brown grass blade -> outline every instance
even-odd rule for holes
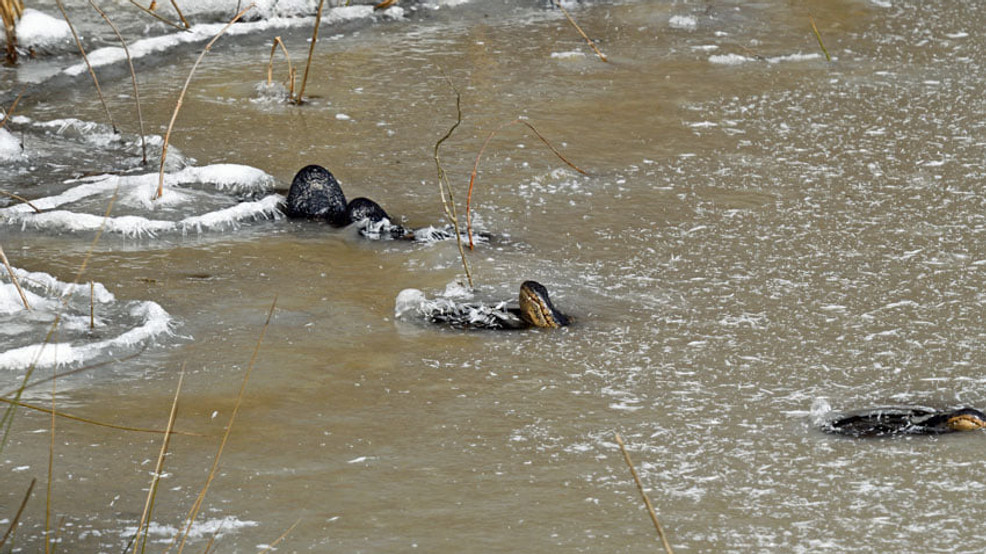
[[[553,0],[554,4],[561,10],[570,23],[577,31],[603,62],[608,62],[607,58],[598,48],[595,44],[581,28],[568,12],[562,5],[559,0]]]
[[[61,0],[56,0],[56,3],[74,38],[77,46],[88,69],[90,75],[94,83],[98,96],[111,125],[113,129],[114,133],[119,133],[118,129],[106,103],[99,84],[98,79],[86,53],[79,37],[73,25],[70,20]]]
[[[180,370],[178,382],[167,425],[167,431],[164,438],[152,478],[145,505],[137,530],[137,535],[134,541],[134,553],[138,552],[138,545],[141,552],[145,551],[148,532],[145,526],[149,529],[152,512],[162,470],[177,412],[177,408],[185,373],[186,366],[183,362]],[[143,541],[140,539],[143,534]]]
[[[667,554],[674,554],[668,541],[651,502],[645,491],[642,483],[631,460],[622,438],[619,433],[614,433],[616,441],[621,449],[624,459],[630,470],[636,485],[644,501],[657,532]]]
[[[294,522],[287,530],[274,541],[258,554],[265,554],[272,551],[289,533],[300,523],[301,519],[300,518]]]
[[[489,134],[478,153],[474,165],[470,178],[466,206],[467,233],[469,240],[469,248],[474,250],[474,245],[471,221],[471,200],[480,160],[487,146],[493,137],[500,131],[511,124],[520,123],[529,128],[556,156],[570,167],[584,175],[588,173],[575,165],[564,156],[530,123],[520,118],[502,124]]]
[[[0,549],[2,547],[13,533],[17,526],[20,518],[29,500],[37,479],[33,478],[27,490],[18,510],[6,532],[0,540]]]
[[[61,411],[52,411],[51,409],[26,403],[16,400],[4,397],[0,397],[0,403],[2,403],[40,412],[70,420],[91,425],[119,430],[135,432],[161,434],[174,434],[186,436],[204,436],[203,434],[190,432],[176,431],[164,431],[157,429],[140,428],[107,423],[72,415]]]
[[[323,8],[324,0],[320,0],[318,6],[314,27],[307,60],[300,89],[296,99],[296,104],[299,105],[303,103],[304,91],[305,91],[314,50],[317,42],[318,35]]]
[[[270,324],[277,302],[276,296],[271,305],[264,325],[258,338],[247,369],[244,375],[239,392],[217,452],[214,458],[213,463],[205,483],[187,516],[185,523],[184,530],[176,537],[168,551],[175,546],[175,541],[181,540],[178,544],[178,553],[182,552],[194,521],[198,514],[209,488],[217,473],[220,461],[245,394],[246,387],[255,364],[263,339]]]
[[[183,100],[195,71],[205,55],[219,38],[237,21],[248,11],[256,5],[252,3],[235,15],[232,20],[225,25],[210,41],[205,47],[197,59],[189,73],[179,96],[176,106],[169,123],[163,144],[159,176],[159,183],[158,188],[154,197],[156,199],[161,197],[163,193],[164,175],[165,164],[170,137],[175,122],[183,102]]]
[[[4,265],[15,287],[21,298],[26,310],[30,311],[31,308],[15,274],[7,258],[1,244],[0,247],[0,260]]]

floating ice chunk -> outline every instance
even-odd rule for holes
[[[84,179],[82,183],[57,195],[34,200],[30,203],[42,211],[36,214],[28,204],[19,204],[0,209],[0,223],[38,229],[77,232],[103,230],[131,237],[155,236],[165,232],[220,231],[236,228],[243,221],[281,218],[279,207],[284,198],[277,194],[269,194],[258,200],[239,200],[231,195],[258,195],[273,191],[274,178],[257,168],[235,164],[216,164],[202,167],[190,167],[165,176],[165,191],[161,198],[154,200],[159,178],[157,173],[124,176],[104,175]],[[142,215],[132,213],[106,218],[101,208],[98,214],[83,210],[55,209],[79,203],[87,199],[108,197],[115,193],[120,206],[142,211],[158,211],[162,216],[178,214],[174,219],[151,219]],[[227,204],[213,211],[182,217],[183,213],[201,208],[205,202]],[[203,184],[209,185],[221,195],[202,190]]]
[[[550,56],[553,59],[572,60],[585,58],[586,57],[584,53],[580,51],[574,50],[575,51],[559,52],[552,52]]]
[[[693,16],[675,15],[669,18],[669,26],[676,29],[686,30],[691,31],[697,29],[697,19]]]
[[[37,10],[28,8],[24,10],[23,15],[16,25],[16,33],[18,45],[25,48],[43,49],[70,42],[72,38],[69,26],[63,19],[53,17]]]
[[[160,305],[149,301],[121,304],[99,283],[91,287],[60,282],[49,274],[13,269],[32,309],[26,311],[12,283],[0,281],[0,314],[5,332],[0,335],[0,346],[7,349],[0,354],[0,370],[22,370],[31,367],[52,367],[81,363],[117,352],[130,350],[159,336],[170,334],[171,317]],[[122,329],[117,336],[100,340],[82,334],[89,326],[75,324],[76,320],[88,320],[90,302],[99,303],[101,316],[96,330]],[[62,321],[60,337],[76,335],[76,340],[54,343],[38,343],[16,346],[19,338],[44,336],[57,316]],[[10,280],[4,267],[0,272],[0,279]]]
[[[735,54],[724,54],[722,55],[713,55],[709,57],[709,62],[724,65],[737,65],[755,60],[754,58]]]
[[[22,143],[6,129],[0,128],[0,163],[8,163],[14,161],[20,160],[26,157],[23,152]]]

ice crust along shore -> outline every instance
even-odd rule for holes
[[[0,370],[24,370],[31,367],[48,368],[83,363],[100,357],[129,352],[157,338],[171,334],[172,317],[158,304],[151,301],[120,302],[102,284],[82,285],[63,282],[51,275],[14,268],[14,274],[23,289],[31,307],[30,312],[26,309],[6,269],[0,266],[0,321],[5,322],[0,337],[0,345],[16,343],[0,353]],[[97,333],[119,328],[120,333],[107,339],[89,333],[89,316],[90,300],[99,306],[100,317],[95,320]],[[15,345],[28,340],[46,336],[56,317],[60,319],[58,336],[66,340]]]
[[[279,207],[284,197],[273,192],[274,178],[256,167],[234,164],[215,164],[201,167],[191,167],[166,175],[164,193],[160,199],[153,200],[160,176],[156,173],[127,176],[105,175],[89,178],[60,194],[32,200],[30,205],[22,203],[0,209],[0,224],[52,231],[84,232],[102,229],[129,237],[141,237],[173,232],[181,233],[232,230],[243,222],[264,219],[277,219],[282,216]],[[74,204],[93,197],[104,199],[107,205],[113,196],[120,206],[142,211],[183,216],[175,219],[153,218],[132,214],[107,217],[102,214],[71,210]],[[183,215],[200,204],[202,183],[225,196],[232,205],[195,215]],[[265,195],[257,200],[238,200],[237,197]]]

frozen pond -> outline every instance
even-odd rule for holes
[[[272,39],[280,35],[297,66],[307,57],[313,3],[298,2],[292,20],[271,12],[219,40],[195,73],[171,138],[171,207],[140,204],[155,184],[162,140],[184,80],[208,36],[149,53],[136,62],[152,164],[142,169],[132,87],[124,63],[100,67],[101,86],[121,135],[114,135],[89,79],[63,71],[79,62],[69,45],[0,73],[2,105],[27,90],[5,130],[24,147],[0,161],[0,190],[41,202],[72,196],[71,202],[40,208],[103,215],[116,191],[115,215],[161,222],[154,232],[98,232],[99,227],[52,226],[11,198],[0,198],[0,243],[14,267],[60,284],[30,288],[50,312],[26,316],[2,269],[0,355],[43,342],[67,289],[77,279],[63,341],[83,347],[149,324],[133,308],[157,305],[156,330],[87,358],[39,367],[31,380],[94,365],[55,381],[58,408],[76,416],[122,425],[163,429],[182,365],[186,370],[176,429],[202,435],[173,437],[153,516],[152,551],[165,550],[204,484],[271,304],[277,300],[230,437],[191,539],[200,551],[215,533],[217,550],[254,553],[297,522],[279,552],[641,552],[660,547],[613,435],[621,432],[676,552],[950,552],[979,550],[986,539],[983,433],[861,441],[823,434],[810,413],[903,403],[986,408],[986,224],[984,14],[974,3],[862,0],[799,3],[645,0],[564,2],[609,58],[602,63],[550,1],[476,0],[469,2],[402,2],[388,14],[363,6],[326,10],[303,106],[288,105],[262,91]],[[411,287],[438,298],[465,279],[455,242],[367,241],[352,230],[281,218],[271,200],[305,164],[322,164],[340,178],[348,197],[369,196],[412,228],[444,224],[432,149],[456,119],[455,96],[443,74],[461,91],[463,122],[440,151],[462,211],[473,163],[492,129],[523,116],[588,176],[573,171],[521,125],[507,126],[489,142],[473,192],[474,225],[490,238],[468,254],[479,300],[516,300],[521,281],[538,280],[575,323],[566,329],[489,332],[448,329],[394,317],[397,294]],[[141,516],[161,437],[58,420],[55,427],[52,508],[63,550],[121,552]],[[16,536],[15,549],[42,549],[51,417],[20,408],[0,457],[0,529],[6,530],[32,478],[39,479]],[[130,41],[177,34],[123,2],[106,9]],[[78,7],[77,17],[91,48],[115,47],[115,38],[98,16]],[[235,11],[236,2],[209,2],[187,16],[200,25],[217,24]],[[105,293],[99,337],[89,331],[90,284]],[[22,362],[0,367],[5,397],[24,380]],[[27,402],[50,407],[51,380],[25,391]],[[827,62],[810,25],[810,13],[833,60]],[[106,189],[77,199],[82,185]],[[280,52],[274,78],[288,75]],[[53,1],[34,7],[57,16]]]

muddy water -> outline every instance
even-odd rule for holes
[[[66,380],[60,402],[88,418],[152,427],[164,425],[180,366],[188,367],[177,428],[207,436],[174,438],[154,520],[177,527],[204,481],[272,301],[278,299],[217,477],[206,496],[202,520],[229,518],[218,544],[227,551],[252,552],[297,522],[281,551],[407,552],[645,551],[656,547],[653,532],[612,435],[622,433],[676,551],[957,551],[978,549],[983,542],[983,435],[867,441],[836,439],[813,429],[808,413],[816,402],[843,409],[895,402],[984,405],[984,307],[983,76],[982,14],[970,4],[920,2],[680,3],[638,2],[584,4],[574,13],[613,63],[595,60],[560,14],[523,2],[481,2],[397,22],[328,31],[316,55],[311,104],[301,109],[254,101],[270,37],[238,38],[213,52],[198,73],[178,123],[177,147],[201,164],[224,161],[255,165],[285,182],[305,163],[322,163],[342,178],[349,196],[368,195],[415,226],[440,222],[431,149],[455,118],[454,97],[440,74],[443,69],[462,93],[463,125],[443,147],[443,160],[461,192],[481,143],[496,125],[524,115],[590,175],[576,175],[515,125],[494,138],[481,167],[475,200],[481,228],[497,238],[469,255],[480,297],[511,298],[525,278],[542,281],[577,324],[557,332],[486,333],[449,331],[393,320],[394,298],[407,286],[435,295],[463,275],[453,243],[420,246],[362,241],[352,233],[296,222],[265,222],[219,237],[100,241],[88,274],[122,298],[153,299],[181,321],[173,337],[128,361]],[[158,438],[59,422],[55,453],[54,511],[66,520],[61,539],[75,551],[118,551],[141,512]],[[9,517],[31,478],[47,468],[47,418],[22,411],[2,457],[4,517]],[[35,235],[4,229],[4,248],[15,264],[69,278],[84,258],[88,238]],[[161,133],[193,53],[189,50],[142,71],[146,116]],[[22,111],[31,117],[103,118],[84,86]],[[30,550],[41,544],[44,500],[36,492],[17,542]],[[121,115],[127,111],[128,82],[105,84]],[[824,62],[807,19],[809,8],[835,61]],[[283,32],[295,60],[305,56],[304,32]]]

